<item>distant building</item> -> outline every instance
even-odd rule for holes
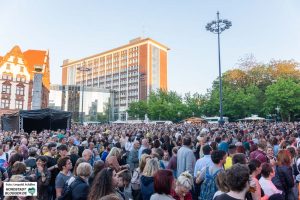
[[[140,100],[146,100],[150,92],[151,91],[159,89],[167,90],[167,60],[169,48],[150,38],[143,39],[138,37],[137,39],[132,40],[127,44],[114,49],[110,50],[94,55],[82,58],[74,61],[68,60],[64,60],[62,67],[62,85],[79,85],[83,84],[90,87],[95,87],[108,89],[116,91],[113,102],[114,102],[114,115],[118,115],[118,119],[126,119],[126,111],[130,103]],[[83,66],[92,69],[85,73],[84,73],[77,69]]]
[[[33,101],[32,101],[34,97],[40,97],[35,102],[35,109],[44,108],[48,106],[50,83],[49,56],[49,52],[40,50],[29,50],[22,52],[19,46],[15,46],[3,57],[0,56],[0,77],[1,99],[0,107],[2,111],[7,110],[29,110],[33,109]],[[36,91],[36,95],[33,94],[34,89]],[[39,77],[39,78],[34,81],[35,77]]]
[[[104,121],[112,121],[116,120],[113,115],[113,101],[112,103],[114,93],[113,91],[105,89],[89,87],[84,87],[84,98],[83,105],[84,121],[98,121],[100,116],[106,116]],[[77,86],[75,85],[71,86],[65,85],[51,85],[50,87],[49,104],[49,108],[51,108],[59,110],[68,111],[72,112],[73,121],[78,122],[80,121],[80,117],[82,104],[82,93],[81,86]]]

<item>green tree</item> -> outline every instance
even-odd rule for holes
[[[141,101],[136,102],[132,102],[129,106],[129,109],[127,111],[130,117],[136,119],[136,118],[140,119],[144,119],[144,118],[148,111],[148,106],[146,101],[141,100]]]
[[[275,82],[271,85],[267,87],[266,92],[265,110],[271,114],[276,112],[275,109],[277,106],[280,107],[280,111],[281,117],[284,121],[289,121],[294,119],[295,115],[299,113],[300,109],[300,85],[291,79],[287,79],[281,78]]]

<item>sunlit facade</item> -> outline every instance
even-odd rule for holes
[[[14,46],[6,55],[2,57],[0,55],[0,81],[1,95],[0,110],[30,110],[36,108],[45,108],[48,106],[48,102],[50,85],[49,55],[49,51],[35,50],[29,50],[22,52],[19,46]],[[39,99],[38,98],[33,105],[33,100],[34,96],[33,91],[37,91]]]
[[[122,119],[126,118],[126,111],[130,103],[140,100],[146,100],[151,91],[159,89],[167,90],[167,60],[169,48],[150,38],[142,39],[141,37],[136,39],[132,40],[127,44],[117,48],[94,55],[82,58],[76,61],[66,60],[63,62],[62,69],[62,85],[80,85],[83,83],[85,86],[101,88],[116,91],[113,101],[114,103],[114,115],[118,115],[118,119]],[[91,70],[85,73],[78,70],[82,66],[90,68]]]

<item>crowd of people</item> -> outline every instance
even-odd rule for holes
[[[126,124],[118,125],[114,124],[92,125],[85,126],[73,124],[71,128],[66,130],[45,130],[40,132],[32,131],[31,133],[2,131],[0,135],[0,199],[19,199],[62,200],[66,199],[83,200],[194,200],[238,200],[242,199],[253,200],[293,200],[300,199],[298,186],[300,179],[300,123],[273,123],[257,122],[255,123],[227,123],[222,126],[215,124],[173,124],[169,125],[137,124]],[[8,197],[3,194],[3,182],[30,182],[37,182],[37,197]]]

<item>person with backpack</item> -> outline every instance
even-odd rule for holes
[[[201,183],[200,194],[200,199],[211,200],[212,200],[214,195],[218,189],[215,181],[216,177],[220,171],[224,171],[223,166],[225,164],[227,155],[225,151],[221,150],[216,150],[212,152],[211,157],[212,160],[214,164],[212,166],[208,166],[201,171],[198,175],[196,179],[197,184]]]

